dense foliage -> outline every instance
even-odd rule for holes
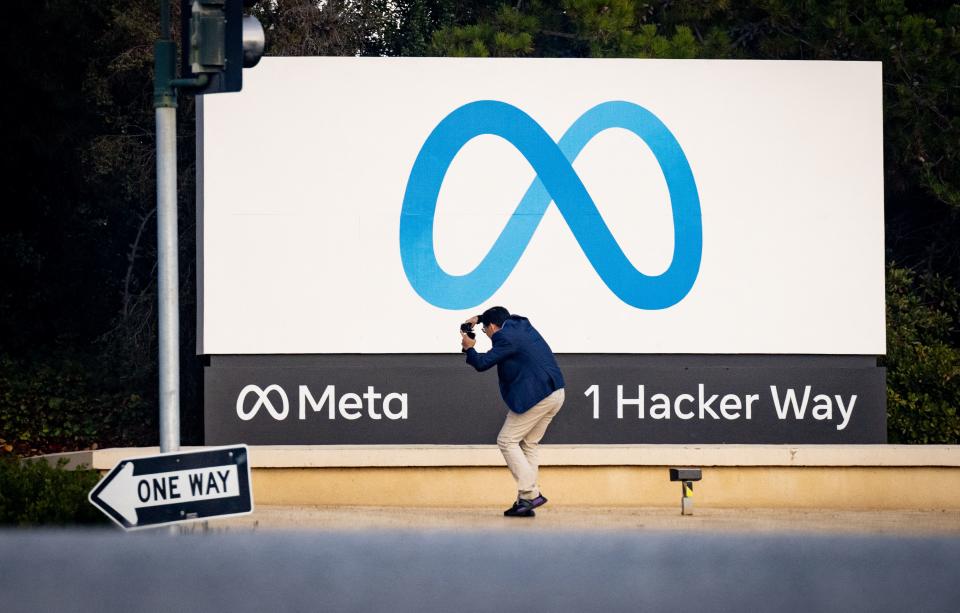
[[[156,0],[15,0],[6,3],[5,38],[9,52],[1,55],[8,93],[0,103],[7,121],[2,163],[6,171],[8,202],[0,232],[0,453],[24,454],[101,444],[156,444],[155,200],[152,92],[152,45],[159,32]],[[423,55],[792,59],[883,61],[884,89],[888,312],[889,421],[891,442],[959,442],[956,412],[960,404],[958,284],[960,280],[960,91],[960,5],[933,1],[875,0],[754,0],[652,0],[480,1],[465,3],[448,0],[277,0],[259,3],[255,10],[267,29],[269,55]],[[193,102],[181,96],[179,114],[182,415],[185,444],[201,440],[199,361],[195,355],[195,260]]]
[[[888,371],[888,437],[890,443],[957,443],[960,439],[960,347],[956,339],[958,307],[960,303],[960,292],[934,275],[922,280],[906,269],[890,268],[887,278],[887,308],[888,352],[885,360]]]
[[[137,393],[129,391],[129,386],[122,383],[111,383],[110,379],[116,376],[108,364],[81,363],[64,357],[52,356],[45,360],[15,360],[0,356],[0,447],[14,455],[32,455],[42,452],[57,452],[78,449],[117,446],[135,446],[154,436],[157,428],[156,419],[143,419],[154,414],[153,408]]]
[[[18,461],[8,457],[0,459],[0,525],[9,524],[25,526],[41,525],[92,524],[110,523],[106,517],[88,502],[87,496],[100,479],[99,471],[82,468],[75,470],[67,470],[62,462],[54,467],[43,460]]]

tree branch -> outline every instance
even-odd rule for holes
[[[140,241],[146,226],[147,222],[156,212],[156,206],[145,215],[144,214],[138,229],[128,257],[128,264],[124,286],[123,309],[123,319],[126,320],[129,314],[130,292],[130,284],[134,266]]]

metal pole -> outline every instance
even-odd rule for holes
[[[156,108],[157,160],[157,204],[159,337],[160,453],[179,451],[180,441],[179,412],[179,313],[178,286],[178,240],[176,166],[176,107]]]
[[[159,440],[161,453],[177,452],[180,446],[179,363],[179,317],[176,129],[176,97],[171,81],[175,75],[175,47],[170,37],[170,11],[169,0],[161,0],[161,39],[155,44],[155,100],[157,179],[158,276],[159,352]]]

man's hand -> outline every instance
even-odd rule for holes
[[[479,322],[478,316],[472,316],[463,323],[474,325],[477,325]]]
[[[463,350],[466,350],[475,346],[477,340],[470,338],[466,333],[462,332],[461,333],[462,340],[461,345]]]

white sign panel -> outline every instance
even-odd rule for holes
[[[131,530],[211,518],[250,514],[253,509],[247,445],[234,445],[125,459],[117,464],[88,495],[89,501],[125,530]]]
[[[209,354],[440,353],[459,351],[458,322],[496,304],[529,317],[559,353],[881,354],[885,353],[881,65],[877,63],[720,61],[367,58],[267,58],[245,74],[242,93],[204,97],[199,115],[200,352]]]

